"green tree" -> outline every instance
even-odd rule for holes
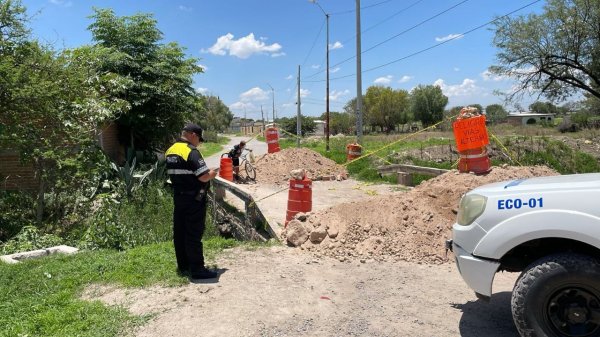
[[[92,68],[107,57],[103,49],[93,52],[85,48],[75,51],[56,52],[32,39],[27,34],[25,10],[18,1],[1,1],[0,6],[0,26],[3,32],[0,50],[0,122],[2,129],[0,135],[0,144],[18,152],[22,161],[33,164],[40,182],[37,215],[40,223],[43,212],[43,202],[45,193],[54,193],[56,204],[60,193],[76,187],[81,193],[98,182],[103,157],[94,140],[102,124],[128,108],[128,103],[116,97],[129,85],[129,81],[115,74],[107,73],[98,73]]]
[[[368,114],[369,118],[368,123],[373,127],[380,127],[382,131],[390,132],[394,130],[396,125],[406,123],[408,119],[407,112],[409,104],[409,96],[407,91],[403,90],[394,90],[390,87],[376,86],[372,86],[367,89],[365,97],[366,104],[368,107]]]
[[[558,107],[553,104],[549,102],[544,102],[536,101],[529,106],[530,111],[531,111],[535,113],[548,114],[556,114],[558,111]]]
[[[344,134],[350,134],[354,127],[356,122],[354,116],[348,113],[344,112],[330,112],[330,134],[333,135],[341,133]],[[326,118],[325,113],[320,117],[323,121]]]
[[[499,104],[490,104],[492,105],[488,105],[485,109],[486,115],[486,119],[490,121],[492,123],[497,123],[505,120],[507,116],[507,112],[503,106]]]
[[[197,94],[198,96],[196,112],[192,117],[193,120],[197,120],[205,130],[217,132],[221,132],[227,129],[233,119],[233,114],[227,106],[217,96]]]
[[[415,119],[421,121],[424,127],[426,127],[442,120],[444,109],[448,102],[448,98],[443,93],[439,86],[429,85],[419,85],[410,92],[410,100],[411,104],[410,107]]]
[[[500,75],[509,76],[516,79],[518,84],[517,90],[507,97],[513,98],[534,89],[551,100],[564,100],[580,90],[600,99],[600,44],[598,40],[598,27],[600,27],[600,4],[595,0],[548,0],[543,13],[516,17],[501,17],[495,23],[495,36],[492,43],[500,50],[497,54],[499,64],[489,68],[491,72]]]
[[[185,121],[190,119],[192,115],[198,108],[196,95],[192,87],[193,75],[203,71],[197,64],[197,59],[186,57],[183,48],[174,42],[165,44],[159,43],[162,38],[162,32],[158,29],[156,20],[149,14],[136,14],[132,16],[117,17],[111,9],[94,9],[94,14],[90,17],[95,21],[89,26],[96,48],[106,48],[112,52],[110,57],[96,70],[100,73],[108,72],[120,75],[131,80],[130,84],[125,92],[118,97],[128,101],[132,108],[119,115],[116,121],[126,135],[120,140],[131,147],[141,149],[164,148],[172,135],[178,133]]]
[[[283,129],[289,133],[295,135],[297,134],[297,117],[281,117],[278,121]],[[301,130],[302,136],[306,136],[308,134],[314,133],[316,129],[316,125],[314,121],[311,117],[306,116],[302,115],[301,118]]]

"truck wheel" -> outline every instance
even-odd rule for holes
[[[563,253],[544,257],[534,262],[523,271],[513,290],[511,303],[513,319],[520,335],[525,337],[544,336],[600,336],[600,261],[589,256],[572,253]]]

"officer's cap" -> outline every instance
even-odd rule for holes
[[[204,138],[202,136],[203,131],[201,127],[198,125],[193,123],[189,123],[184,126],[183,130],[188,132],[192,132],[198,135],[199,139],[199,140],[204,142]]]

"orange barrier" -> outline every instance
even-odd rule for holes
[[[225,154],[221,156],[220,163],[219,176],[226,180],[233,181],[233,166],[232,159],[227,157],[222,157],[227,154]]]
[[[290,179],[289,183],[288,204],[287,208],[285,226],[287,226],[288,222],[293,219],[296,214],[300,212],[310,212],[312,209],[312,180],[306,177],[305,176],[302,180]]]
[[[268,148],[268,153],[273,153],[278,152],[281,150],[280,149],[278,141],[278,132],[277,128],[272,127],[265,129],[265,135]]]
[[[489,140],[486,125],[486,118],[482,115],[478,115],[477,108],[466,107],[461,110],[457,119],[453,124],[453,131],[458,152],[460,157],[458,167],[459,172],[473,172],[476,174],[485,174],[491,172],[491,165],[486,146],[489,144]]]
[[[347,161],[350,161],[354,159],[359,158],[362,154],[362,146],[358,144],[354,143],[355,144],[348,144],[346,148],[347,152]]]

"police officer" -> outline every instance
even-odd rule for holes
[[[206,268],[204,262],[202,238],[205,228],[205,224],[207,201],[207,194],[211,179],[217,175],[216,171],[209,169],[196,147],[203,141],[201,127],[196,124],[185,124],[180,139],[169,148],[166,153],[166,167],[173,187],[174,201],[173,227],[174,237],[174,244],[178,270],[180,274],[187,275],[194,279],[207,279],[216,277],[217,273]]]

